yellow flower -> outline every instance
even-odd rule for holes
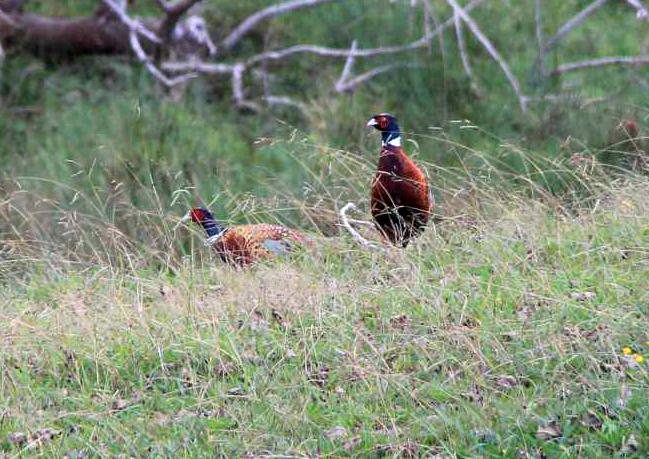
[[[642,363],[644,361],[644,357],[643,356],[638,354],[634,354],[634,356],[633,356],[636,363]]]
[[[628,355],[632,354],[632,349],[629,347],[624,347],[622,350],[622,351],[624,355]]]

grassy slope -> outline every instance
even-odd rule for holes
[[[649,276],[647,183],[638,182],[603,196],[598,210],[563,218],[536,201],[497,201],[471,225],[449,222],[432,231],[414,247],[387,255],[363,252],[344,239],[320,239],[314,250],[286,261],[241,272],[186,259],[173,277],[97,267],[84,271],[44,270],[4,293],[0,329],[3,345],[0,385],[0,449],[10,453],[36,451],[58,456],[69,450],[98,454],[202,456],[209,450],[221,455],[266,454],[314,455],[439,453],[462,456],[579,455],[592,458],[629,450],[629,437],[641,456],[649,452],[649,378],[646,365],[622,356],[622,347],[649,354],[647,280]],[[63,433],[41,446],[18,446],[7,441],[9,432],[34,432],[47,426]],[[557,439],[542,439],[543,431]]]

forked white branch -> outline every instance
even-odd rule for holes
[[[349,202],[340,209],[341,224],[351,235],[358,244],[366,248],[377,250],[385,250],[385,248],[377,244],[366,239],[353,227],[347,214],[350,210],[356,210],[357,208],[353,202]],[[372,225],[370,224],[372,223],[363,221],[358,222],[354,221],[357,223]]]

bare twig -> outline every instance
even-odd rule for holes
[[[571,31],[582,23],[593,13],[606,4],[608,0],[596,0],[563,24],[553,36],[546,42],[544,50],[547,51],[551,49]]]
[[[273,105],[286,106],[295,108],[299,110],[304,114],[308,114],[308,109],[307,105],[294,99],[288,96],[268,95],[261,97],[267,104],[273,106]]]
[[[535,0],[535,30],[537,42],[538,49],[539,51],[538,58],[540,74],[545,76],[545,47],[543,39],[542,18],[542,9],[541,0]]]
[[[357,47],[357,42],[358,41],[354,40],[351,45],[348,57],[345,63],[343,70],[339,79],[335,85],[335,90],[338,92],[344,92],[346,83],[349,79],[355,60],[353,54]]]
[[[129,17],[126,13],[125,9],[123,8],[113,0],[102,0],[103,4],[107,6],[130,31],[134,31],[143,36],[152,42],[158,44],[162,43],[160,39],[154,32],[143,26],[140,22]]]
[[[403,63],[398,63],[396,64],[388,64],[376,67],[355,77],[343,82],[339,81],[336,85],[335,89],[339,92],[349,92],[355,90],[357,86],[362,84],[379,75],[397,68],[419,68],[423,66],[419,64]]]
[[[158,67],[156,67],[152,60],[145,52],[140,44],[137,32],[132,29],[129,33],[130,44],[139,62],[144,65],[152,76],[153,76],[165,86],[169,88],[186,82],[197,77],[199,75],[195,73],[189,73],[170,78],[163,73]]]
[[[513,89],[519,101],[520,108],[524,114],[527,110],[525,100],[518,80],[511,70],[508,64],[501,56],[489,39],[483,34],[477,24],[459,4],[454,0],[447,0],[457,14],[459,15],[476,37],[489,53],[494,60],[498,63]]]
[[[142,35],[155,42],[160,42],[157,36],[147,29],[136,20],[130,18],[126,13],[125,9],[111,0],[103,0],[103,2],[119,19],[129,30],[129,42],[132,49],[139,62],[145,66],[151,75],[167,87],[172,87],[190,80],[198,76],[198,73],[187,73],[171,78],[166,75],[156,66],[151,58],[146,53],[142,47],[138,35]]]
[[[194,62],[182,62],[170,61],[168,62],[164,62],[161,66],[165,71],[175,73],[186,73],[188,72],[204,74],[217,74],[229,75],[233,73],[236,65],[219,63],[210,63],[198,61]]]
[[[641,0],[626,0],[628,4],[637,10],[637,18],[640,19],[644,19],[648,21],[649,21],[649,11],[645,5],[643,4]]]
[[[637,56],[628,56],[608,57],[569,63],[558,66],[552,73],[557,75],[579,70],[597,67],[616,65],[645,65],[649,64],[649,55],[639,55]]]
[[[253,14],[247,18],[228,35],[222,42],[224,48],[229,49],[235,45],[252,29],[259,23],[267,19],[299,9],[318,5],[330,2],[335,0],[294,0],[270,6]]]
[[[442,88],[443,92],[441,96],[441,106],[443,118],[447,118],[448,114],[448,90],[447,67],[447,55],[445,42],[444,29],[442,29],[438,35],[438,45],[441,58],[442,68]],[[441,24],[435,9],[429,0],[423,0],[423,10],[425,22],[425,33],[428,37],[431,33],[431,28],[429,23],[426,27],[426,23],[432,22],[435,28],[439,28]],[[427,46],[429,51],[429,55],[432,55],[432,41]],[[471,3],[467,7],[467,9],[475,4]]]
[[[234,101],[239,108],[246,108],[256,112],[260,111],[261,107],[256,103],[246,99],[243,84],[243,75],[246,67],[241,63],[238,63],[233,66],[231,81]]]
[[[340,78],[335,86],[335,90],[340,92],[352,90],[376,76],[396,68],[405,67],[415,67],[419,65],[399,64],[392,64],[379,66],[353,78],[350,77],[355,59],[360,58],[368,58],[411,51],[427,46],[432,40],[454,24],[454,19],[450,18],[433,30],[427,30],[421,38],[406,45],[376,48],[358,49],[356,41],[352,43],[350,49],[331,48],[315,45],[297,45],[283,49],[263,52],[241,61],[230,63],[186,62],[164,62],[161,67],[166,71],[173,73],[194,73],[224,75],[231,75],[233,97],[238,106],[246,107],[255,110],[260,109],[259,105],[246,99],[243,84],[243,77],[246,71],[259,64],[271,60],[281,60],[297,54],[313,54],[318,56],[338,59],[345,58],[346,62]],[[302,109],[306,107],[282,96],[275,96],[267,94],[264,101],[272,105],[281,104]],[[484,0],[473,0],[466,6],[466,11],[472,10]],[[281,5],[295,7],[296,5],[307,6],[306,2],[289,2]]]
[[[429,0],[423,0],[423,17],[424,21],[423,23],[425,36],[426,35],[430,34],[432,30],[433,17],[432,8],[430,4]],[[432,53],[432,46],[430,42],[427,46],[429,55],[433,54]]]
[[[477,82],[474,76],[468,56],[464,39],[460,15],[455,12],[454,15],[454,22],[457,42],[463,66],[466,74],[469,79],[473,92],[479,96],[480,94],[480,90]]]
[[[380,250],[384,250],[384,248],[364,238],[351,224],[347,215],[348,211],[357,209],[356,204],[350,202],[340,209],[341,225],[347,229],[347,230],[356,241],[362,246],[371,249]]]
[[[282,49],[264,52],[251,57],[246,61],[246,65],[250,66],[264,60],[280,60],[296,54],[312,54],[323,57],[348,59],[350,56],[356,58],[368,58],[393,54],[411,51],[427,47],[430,41],[435,38],[446,29],[454,25],[454,19],[451,17],[430,33],[426,33],[419,39],[404,45],[362,49],[357,49],[352,52],[348,49],[335,48],[331,48],[315,45],[296,45]],[[466,7],[464,11],[468,13],[483,2],[483,0],[472,0]]]

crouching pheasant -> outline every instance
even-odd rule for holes
[[[246,266],[263,259],[290,252],[300,245],[305,244],[305,238],[294,230],[279,225],[265,224],[253,224],[224,227],[217,222],[210,211],[204,208],[192,208],[182,221],[192,221],[202,226],[207,236],[206,243],[213,248],[224,262],[238,266]]]
[[[423,173],[415,163],[409,158],[402,147],[401,131],[394,116],[386,113],[373,116],[367,123],[367,127],[373,127],[381,132],[382,146],[376,174],[371,186],[371,210],[376,226],[387,239],[394,244],[406,247],[411,239],[422,233],[429,220],[431,209],[431,197],[428,184]]]

